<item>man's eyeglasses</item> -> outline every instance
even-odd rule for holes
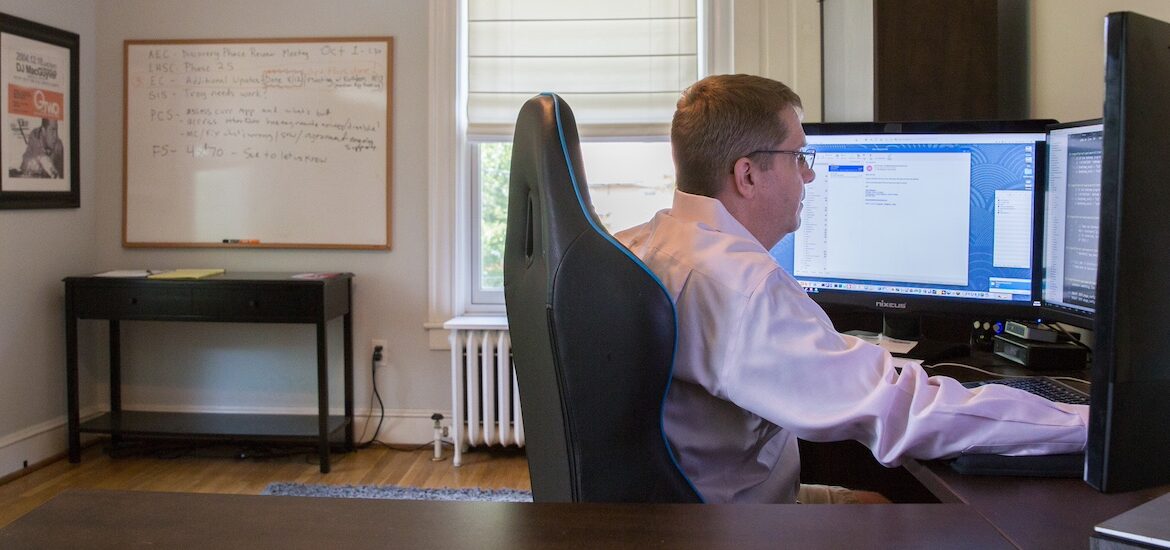
[[[754,151],[744,156],[748,156],[761,153],[778,154],[784,154],[796,156],[798,161],[806,168],[811,169],[815,163],[816,150],[812,148],[804,148],[800,150],[760,150]]]

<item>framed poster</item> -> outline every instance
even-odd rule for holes
[[[80,206],[79,185],[78,77],[79,35],[0,13],[0,171],[0,209],[33,208],[74,208]]]

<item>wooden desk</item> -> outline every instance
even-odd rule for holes
[[[942,503],[966,504],[970,513],[991,523],[1012,543],[1019,548],[1052,549],[1087,548],[1095,525],[1170,491],[1170,486],[1116,494],[1102,494],[1079,479],[963,475],[956,472],[944,461],[910,461],[901,468],[885,469],[873,459],[871,453],[858,443],[852,441],[821,444],[812,444],[801,441],[802,479],[810,482],[839,484],[878,491],[899,502],[924,502],[936,500]],[[1084,371],[1037,373],[1006,362],[984,352],[977,352],[970,357],[955,360],[1004,374],[1017,375],[1040,374],[1088,378]],[[929,374],[953,376],[961,381],[988,378],[982,374],[957,367],[928,368]]]
[[[218,276],[195,280],[158,280],[142,278],[74,277],[65,278],[66,364],[68,395],[68,438],[70,463],[80,462],[81,432],[109,434],[116,445],[122,438],[183,437],[290,440],[317,442],[321,473],[330,472],[330,435],[343,433],[345,448],[354,448],[353,412],[352,274],[344,273],[326,279],[295,279],[292,273],[229,272]],[[316,325],[318,415],[196,414],[122,410],[121,396],[121,320],[238,322],[242,323],[303,323]],[[109,321],[110,412],[81,424],[79,416],[77,320],[81,319],[103,319]],[[328,365],[326,322],[339,316],[343,316],[344,376],[344,416],[329,416]]]
[[[368,500],[327,498],[73,490],[63,493],[0,530],[0,547],[7,549],[78,548],[344,548],[348,550],[395,548],[478,549],[489,548],[596,549],[609,548],[686,550],[806,548],[992,549],[1012,547],[991,526],[961,504],[836,505],[687,505],[508,503]]]
[[[1086,548],[1095,525],[1170,491],[1170,486],[1123,493],[1102,494],[1080,479],[1069,479],[963,475],[953,471],[944,461],[910,462],[905,468],[943,503],[960,503],[968,505],[970,512],[991,523],[1008,539],[1019,548],[1054,549]]]

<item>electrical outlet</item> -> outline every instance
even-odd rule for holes
[[[380,347],[381,351],[380,357],[375,360],[375,365],[378,366],[386,365],[386,357],[388,352],[387,345],[387,341],[383,339],[372,339],[370,348],[371,356],[374,356],[375,351]]]

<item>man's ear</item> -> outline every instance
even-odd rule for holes
[[[733,189],[736,194],[744,198],[751,198],[755,195],[757,187],[754,178],[755,171],[759,168],[754,165],[748,157],[742,157],[737,160],[733,166]]]

